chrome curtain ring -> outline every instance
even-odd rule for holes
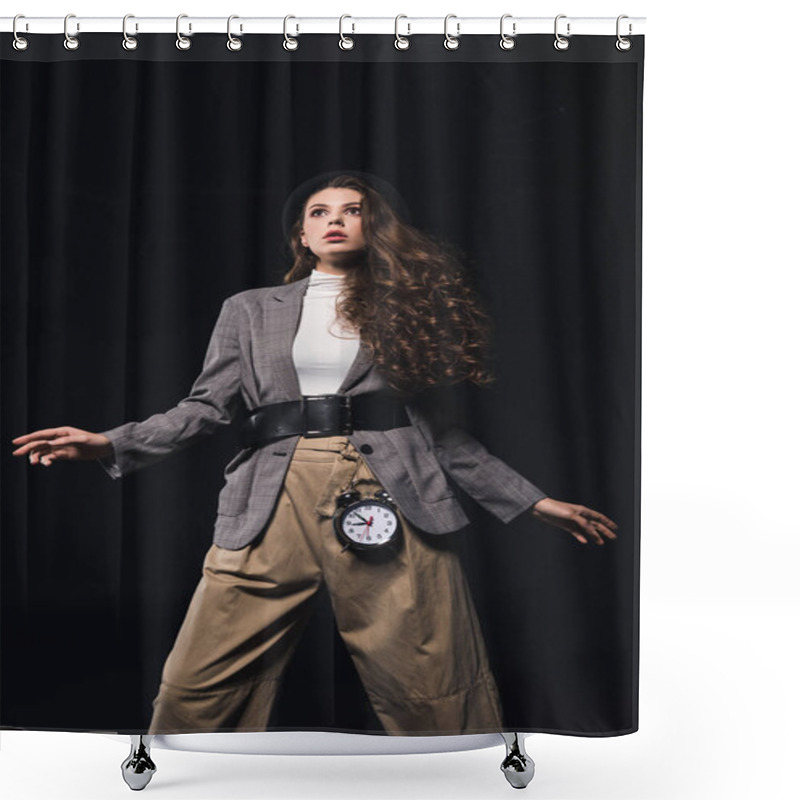
[[[454,50],[458,48],[460,44],[459,38],[460,32],[460,22],[457,21],[456,26],[456,36],[451,36],[448,32],[447,28],[448,26],[448,22],[450,18],[457,18],[457,14],[449,14],[445,17],[444,24],[444,32],[445,38],[443,44],[446,49],[450,50]]]
[[[17,20],[21,18],[26,18],[21,14],[17,14],[13,19],[12,27],[13,37],[13,41],[12,45],[16,51],[22,51],[26,50],[29,44],[28,40],[18,35],[17,30]],[[28,24],[25,24],[27,31]]]
[[[407,50],[410,46],[410,41],[408,38],[400,36],[398,29],[398,23],[401,18],[407,18],[407,15],[402,14],[395,16],[395,40],[394,45],[397,50]],[[408,28],[406,36],[411,36],[410,23],[406,23]]]
[[[284,23],[283,28],[284,38],[283,47],[288,51],[295,51],[299,45],[298,39],[289,36],[287,32],[287,24],[289,19],[297,19],[292,15],[288,15],[284,17]],[[299,24],[297,22],[295,34],[299,34]]]
[[[570,45],[569,39],[559,34],[558,28],[559,26],[559,20],[567,17],[567,15],[560,14],[555,17],[554,28],[555,39],[554,42],[554,47],[560,51],[564,51],[568,49]],[[567,37],[571,35],[570,28],[570,24],[568,21],[567,26]]]
[[[228,40],[226,45],[229,50],[234,52],[241,50],[243,44],[242,39],[232,36],[231,31],[231,23],[233,19],[239,19],[238,15],[229,15],[227,23],[227,32]],[[242,29],[240,25],[240,33]]]
[[[138,47],[138,39],[134,36],[129,36],[127,33],[127,20],[130,18],[135,18],[133,14],[126,14],[123,19],[122,28],[123,39],[121,44],[123,48],[129,51],[134,50]],[[135,28],[138,32],[138,23],[135,23]]]
[[[620,23],[622,19],[629,19],[628,15],[621,15],[617,18],[616,29],[617,40],[615,45],[618,50],[624,52],[630,50],[632,44],[630,39],[621,36],[620,29]],[[628,35],[631,35],[632,31],[632,25],[628,22]]]
[[[188,17],[188,14],[183,13],[178,15],[176,19],[176,32],[177,36],[176,43],[176,47],[181,50],[187,50],[191,47],[192,43],[190,39],[182,35],[180,31],[180,19]],[[191,23],[189,23],[189,30],[191,33]]]
[[[339,37],[340,35],[339,46],[341,50],[352,50],[355,44],[354,39],[343,35],[343,22],[345,18],[353,18],[348,14],[343,14],[339,20]],[[355,33],[355,24],[351,22],[351,33]]]
[[[507,50],[513,49],[515,47],[516,25],[515,21],[512,24],[512,33],[510,36],[504,33],[504,22],[506,18],[513,17],[513,14],[503,14],[500,20],[500,36],[501,36],[499,44],[502,49]]]
[[[75,18],[75,14],[70,13],[65,16],[64,21],[64,34],[65,38],[63,44],[66,50],[75,50],[79,47],[80,43],[77,37],[70,36],[68,32],[68,22],[69,18]],[[76,25],[76,31],[80,30],[78,22]]]

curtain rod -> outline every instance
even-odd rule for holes
[[[235,17],[230,20],[231,32],[237,35],[256,34],[284,34],[284,24],[290,37],[305,33],[321,33],[342,34],[395,34],[395,25],[400,36],[445,33],[445,17],[359,17],[347,15],[341,17],[309,17],[292,15],[285,21],[284,17]],[[85,17],[74,15],[63,17],[28,17],[21,14],[16,21],[16,33],[64,34],[66,21],[69,35],[74,36],[84,33],[122,32],[123,17]],[[618,17],[573,17],[558,14],[558,31],[562,36],[581,35],[617,35]],[[501,17],[460,17],[452,13],[446,18],[449,36],[500,33]],[[554,34],[557,17],[518,17],[508,14],[503,21],[503,30],[506,36],[529,34]],[[125,28],[128,35],[177,32],[178,17],[137,17],[129,14]],[[227,33],[229,17],[196,17],[180,14],[180,32],[184,37],[197,33]],[[645,18],[621,16],[619,33],[623,36],[644,34]],[[14,17],[0,17],[0,32],[12,33],[14,26]]]

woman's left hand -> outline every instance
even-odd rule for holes
[[[617,524],[601,513],[581,505],[556,500],[549,497],[540,500],[532,507],[531,512],[533,516],[551,525],[562,528],[567,531],[579,541],[586,545],[589,536],[597,545],[604,545],[603,535],[609,539],[616,539]]]

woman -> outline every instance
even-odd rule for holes
[[[490,327],[456,257],[404,221],[402,201],[390,185],[367,173],[326,173],[298,187],[287,202],[283,222],[295,259],[281,286],[247,290],[224,300],[201,372],[188,396],[171,410],[97,434],[69,427],[40,430],[17,438],[14,454],[46,467],[59,460],[95,459],[114,479],[153,463],[241,416],[243,448],[225,468],[213,543],[205,558],[202,576],[165,666],[148,733],[265,731],[280,679],[312,609],[312,600],[324,580],[329,590],[337,624],[377,715],[389,735],[502,732],[500,703],[471,597],[449,537],[440,537],[469,523],[448,478],[506,523],[525,512],[567,531],[583,544],[615,538],[616,523],[597,511],[551,498],[490,453],[464,429],[454,425],[443,398],[448,388],[467,380],[480,386],[492,380],[484,365]]]

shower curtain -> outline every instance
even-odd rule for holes
[[[435,493],[465,517],[453,530],[425,531],[426,518],[406,533],[433,555],[457,558],[475,615],[470,628],[485,648],[506,730],[591,736],[622,735],[637,730],[639,573],[641,293],[641,197],[643,36],[621,51],[614,36],[575,36],[563,51],[549,35],[518,36],[514,49],[502,49],[497,34],[463,36],[458,49],[445,49],[441,35],[412,35],[409,49],[396,49],[392,35],[355,35],[353,49],[341,49],[336,34],[302,34],[296,50],[285,50],[280,34],[248,35],[239,51],[226,48],[226,34],[195,34],[190,49],[178,50],[173,33],[143,34],[136,50],[123,49],[120,34],[90,33],[70,52],[59,35],[30,34],[27,51],[14,50],[10,33],[0,36],[2,195],[2,585],[0,628],[0,729],[146,733],[164,666],[195,594],[213,538],[227,470],[241,452],[239,417],[116,479],[99,459],[57,460],[46,467],[14,454],[16,437],[64,425],[98,433],[175,409],[215,357],[213,339],[226,298],[281,285],[293,261],[282,219],[288,197],[303,182],[325,173],[359,171],[393,186],[413,227],[456,256],[491,322],[489,363],[496,380],[480,386],[466,380],[447,389],[437,410],[489,455],[460,443],[444,459],[436,449],[373,454],[372,465],[399,470],[395,501],[413,517],[411,498]],[[262,729],[387,733],[334,608],[343,585],[322,581]],[[598,511],[614,522],[616,538],[583,541],[524,506],[543,496]],[[435,641],[412,642],[420,679]],[[410,577],[435,598],[450,596],[421,572]],[[542,492],[509,501],[510,493],[529,482]],[[384,605],[365,611],[390,621],[400,610]],[[441,734],[434,724],[409,733]]]

